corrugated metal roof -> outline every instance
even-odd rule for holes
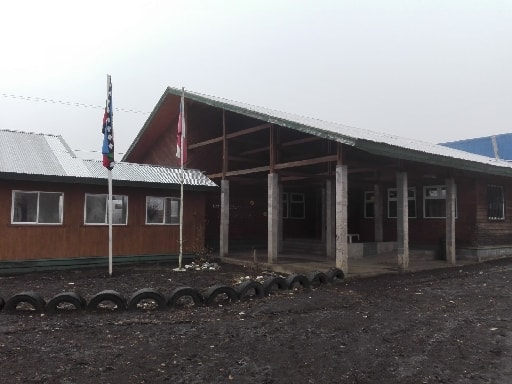
[[[31,179],[36,176],[44,178],[72,178],[81,179],[80,182],[90,183],[96,180],[100,182],[108,178],[108,170],[103,166],[101,161],[85,160],[76,157],[61,136],[4,130],[0,130],[0,174],[16,175],[21,178]],[[144,184],[167,185],[179,185],[181,181],[181,169],[178,168],[120,162],[115,164],[112,173],[112,181],[130,185]],[[185,186],[196,187],[213,187],[217,185],[199,170],[185,169],[183,173]]]
[[[189,91],[185,91],[185,98],[198,102],[255,118],[264,121],[305,132],[310,134],[360,148],[366,151],[391,157],[456,168],[512,176],[512,164],[507,162],[431,143],[368,130],[345,125],[292,114],[230,100]],[[128,151],[125,158],[134,147],[167,95],[181,96],[182,90],[177,88],[168,87],[142,129]]]
[[[440,145],[465,151],[490,157],[495,157],[496,154],[502,160],[512,161],[512,133],[507,133],[491,136],[474,138],[442,143]],[[493,143],[493,138],[496,145],[496,148]]]

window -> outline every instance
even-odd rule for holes
[[[365,191],[364,194],[364,218],[374,218],[375,216],[375,195],[374,191]]]
[[[85,209],[84,207],[85,224],[95,224],[99,225],[108,224],[108,195],[104,194],[86,194],[85,197]],[[123,225],[127,225],[128,198],[127,196],[119,195],[112,195],[112,224]]]
[[[304,193],[295,193],[289,192],[291,193],[283,193],[283,218],[298,219],[305,219],[305,197]]]
[[[156,225],[161,224],[161,225],[168,224],[179,224],[180,198],[164,197],[158,197],[146,196],[146,224]]]
[[[397,202],[398,204],[397,195],[397,188],[389,188],[388,191],[388,218],[397,218]],[[408,218],[416,218],[416,191],[414,187],[410,187],[408,190]]]
[[[63,193],[57,192],[38,192],[12,191],[12,209],[11,222],[18,224],[62,224],[63,212]]]
[[[424,186],[424,218],[446,218],[446,186]],[[457,217],[457,201],[455,201],[455,217]]]
[[[488,220],[505,220],[504,192],[502,186],[488,185],[487,192]]]

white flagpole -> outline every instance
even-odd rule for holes
[[[112,191],[112,171],[108,169],[108,222],[109,230],[108,228],[109,236],[109,276],[112,276],[112,244],[113,246],[112,237],[112,214],[113,210]]]
[[[180,113],[182,113],[181,119],[182,119],[181,145],[180,152],[180,161],[181,165],[180,170],[180,211],[179,215],[180,225],[180,234],[179,265],[178,269],[182,270],[183,246],[183,218],[184,206],[183,201],[184,193],[183,189],[184,181],[184,145],[186,136],[185,132],[186,132],[185,105],[184,100],[184,88],[182,88],[181,104]]]

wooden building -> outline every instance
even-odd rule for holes
[[[107,171],[100,161],[83,160],[76,157],[60,136],[1,130],[0,135],[0,247],[0,273],[35,269],[86,266],[108,263],[108,204]],[[179,220],[181,173],[180,168],[135,164],[120,162],[115,165],[112,171],[113,185],[113,249],[114,263],[150,260],[157,261],[175,258],[179,250]],[[205,191],[219,188],[200,171],[188,169],[183,172],[184,182],[184,253],[190,254],[204,245]]]
[[[399,268],[406,269],[417,253],[441,257],[454,264],[457,258],[480,260],[508,255],[512,250],[512,164],[498,160],[437,145],[293,115],[187,91],[185,95],[188,147],[188,167],[202,170],[222,188],[209,193],[205,213],[207,242],[217,248],[222,257],[255,247],[266,252],[269,263],[275,263],[281,254],[305,252],[333,260],[339,268],[347,270],[351,258],[373,255],[388,251],[396,252]],[[176,165],[172,152],[175,147],[181,89],[167,88],[123,160],[165,166]]]

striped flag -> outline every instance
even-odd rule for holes
[[[182,94],[181,99],[180,105],[180,109],[178,121],[177,134],[177,144],[176,157],[181,159],[181,164],[186,163],[187,159],[186,133],[185,113],[184,108],[185,110],[184,99],[184,94]]]
[[[102,128],[103,138],[102,152],[103,156],[103,166],[112,171],[114,164],[114,142],[113,123],[112,100],[112,90],[111,77],[109,74],[107,77],[107,96]]]

